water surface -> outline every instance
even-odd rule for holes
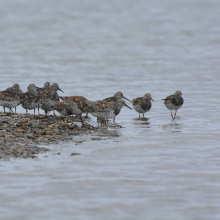
[[[0,195],[0,218],[5,219],[148,219],[220,219],[220,164],[219,160],[220,152],[219,144],[220,136],[219,118],[220,42],[220,4],[218,0],[164,1],[134,1],[130,0],[112,1],[69,1],[44,1],[13,0],[9,1],[0,1],[0,43],[0,59],[1,91],[15,83],[19,83],[24,92],[30,82],[42,87],[45,81],[58,82],[65,95],[82,95],[91,100],[96,100],[111,96],[118,91],[122,91],[127,98],[132,99],[150,92],[155,101],[144,119],[139,120],[137,112],[124,108],[116,119],[117,127],[111,122],[108,130],[101,129],[93,135],[74,137],[73,141],[50,146],[51,151],[46,154],[38,155],[38,159],[19,159],[1,162]],[[185,103],[178,113],[175,123],[171,123],[170,112],[165,108],[161,99],[177,91],[181,89]],[[91,116],[89,122],[96,126],[96,119]],[[72,152],[81,153],[77,156],[70,156]],[[18,112],[26,112],[20,106]]]

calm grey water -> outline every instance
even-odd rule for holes
[[[19,159],[0,162],[0,219],[115,219],[220,219],[220,146],[220,117],[219,85],[220,77],[220,2],[216,0],[145,1],[141,0],[136,1],[128,0],[112,1],[90,0],[44,1],[14,0],[6,1],[0,0],[0,89],[2,90],[18,82],[24,92],[30,82],[42,87],[45,81],[58,82],[65,95],[82,95],[92,100],[100,99],[111,96],[118,91],[122,91],[127,98],[131,99],[150,92],[155,102],[144,120],[138,120],[138,113],[124,107],[115,122],[123,128],[115,127],[111,122],[108,130],[99,130],[95,135],[78,137],[71,142],[50,146],[51,152],[40,155],[38,159]],[[180,109],[175,123],[171,124],[170,112],[165,108],[161,99],[177,91],[181,89],[185,101],[184,106]],[[96,119],[91,116],[89,123],[96,125]],[[79,157],[69,155],[74,152],[80,153]],[[18,112],[25,112],[20,106]]]

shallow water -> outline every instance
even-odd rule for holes
[[[90,136],[74,137],[73,142],[64,143],[48,147],[52,150],[46,154],[39,155],[38,159],[19,159],[1,162],[0,195],[0,219],[152,219],[220,219],[220,164],[219,160],[220,152],[219,144],[220,136],[219,116],[220,44],[220,4],[218,0],[164,1],[109,1],[43,1],[14,0],[0,2],[0,29],[0,52],[1,56],[0,67],[1,80],[0,89],[4,89],[18,82],[24,92],[30,82],[42,87],[45,81],[58,82],[65,95],[82,95],[91,100],[96,100],[111,96],[118,91],[122,91],[125,97],[131,99],[150,92],[155,101],[144,119],[139,120],[137,112],[124,108],[116,119],[117,127],[111,122],[108,130],[102,129]],[[161,99],[175,92],[177,89],[182,91],[185,102],[182,108],[178,111],[175,123],[171,123],[170,112],[165,108]],[[96,126],[96,119],[91,116],[89,122]],[[81,154],[76,156],[69,156],[74,152]],[[18,112],[25,112],[20,106]]]

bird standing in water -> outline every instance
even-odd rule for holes
[[[143,97],[139,97],[132,100],[132,103],[134,108],[139,114],[139,119],[140,117],[140,113],[142,113],[144,118],[144,114],[150,110],[152,105],[151,102],[151,100],[154,101],[151,97],[151,94],[150,93],[146,93]]]
[[[169,96],[164,99],[161,99],[165,101],[164,102],[165,107],[171,111],[171,115],[173,121],[174,120],[176,116],[177,110],[182,107],[183,103],[184,103],[184,99],[182,97],[182,92],[180,91],[176,91],[175,94]],[[175,113],[173,117],[172,110],[175,110]]]

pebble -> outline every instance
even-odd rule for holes
[[[80,155],[80,153],[71,153],[70,156],[76,155]]]
[[[94,128],[87,125],[80,126],[75,124],[62,123],[64,122],[59,117],[53,116],[49,116],[46,118],[42,115],[36,115],[34,118],[33,115],[27,114],[11,114],[0,112],[0,160],[7,160],[11,158],[16,158],[20,157],[25,158],[37,158],[36,154],[46,152],[50,150],[45,147],[40,147],[35,145],[42,145],[57,144],[62,141],[72,141],[76,143],[81,143],[84,141],[74,141],[74,137],[79,135],[83,136],[91,133],[96,132]],[[70,155],[79,155],[74,153],[73,153]],[[77,121],[77,119],[74,120]]]

